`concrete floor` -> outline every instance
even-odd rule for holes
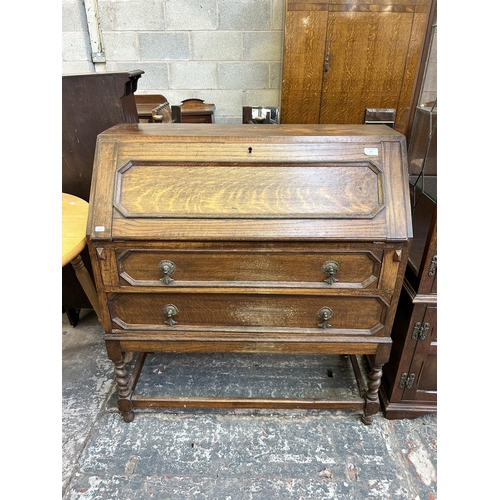
[[[437,500],[437,415],[427,415],[411,420],[386,420],[381,413],[375,416],[373,426],[364,426],[358,412],[317,410],[242,410],[138,409],[133,423],[125,423],[117,411],[113,366],[107,358],[102,335],[102,328],[92,310],[82,310],[76,328],[70,325],[64,313],[62,317],[62,379],[63,395],[62,500],[115,499],[119,500],[230,499],[292,499],[390,499]],[[222,357],[167,354],[152,358],[142,374],[146,388],[196,393],[200,386],[208,393],[222,390],[230,385],[247,394],[256,387],[296,392],[306,384],[316,390],[326,383],[341,383],[347,372],[327,381],[308,370],[310,359],[277,359],[264,355]],[[288,389],[282,386],[292,372],[298,376]],[[318,356],[318,366],[324,361]]]

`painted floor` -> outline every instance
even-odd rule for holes
[[[409,420],[386,420],[380,412],[370,427],[362,424],[359,412],[318,410],[137,409],[134,422],[125,423],[116,408],[116,397],[112,363],[108,360],[102,338],[102,328],[92,310],[82,310],[76,328],[70,325],[65,314],[62,315],[63,385],[62,500],[114,499],[119,500],[222,499],[226,500],[311,499],[390,499],[437,500],[437,416],[432,414]],[[327,356],[304,356],[177,354],[162,354],[149,357],[136,390],[148,393],[157,391],[195,395],[202,393],[223,395],[229,386],[232,394],[248,396],[297,395],[309,391],[312,396],[328,388],[349,397],[344,382],[350,371],[342,359],[332,360]],[[333,363],[338,365],[334,376],[324,368]]]

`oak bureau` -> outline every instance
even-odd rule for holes
[[[118,406],[125,422],[134,419],[134,407],[325,408],[363,410],[363,423],[370,424],[379,408],[379,390],[383,365],[388,361],[391,347],[390,334],[412,239],[405,136],[384,125],[265,125],[123,124],[110,128],[98,136],[93,173],[87,234],[89,249],[103,318],[104,338],[109,359],[113,361],[118,392]],[[328,398],[254,398],[146,396],[134,393],[148,352],[205,352],[317,354],[350,355],[360,390],[356,401]],[[357,360],[362,354],[370,357],[370,372],[364,377]],[[125,361],[125,353],[139,353],[132,370]]]

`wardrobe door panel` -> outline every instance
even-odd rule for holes
[[[379,12],[332,12],[329,16],[326,47],[326,57],[330,60],[329,70],[324,72],[321,104],[320,123],[363,123],[366,108],[394,108],[398,106],[401,87],[405,74],[406,57],[411,37],[413,13]]]
[[[328,11],[288,10],[286,17],[282,93],[282,102],[287,104],[282,106],[281,123],[315,124],[319,122],[321,99],[326,29],[328,18]],[[289,4],[288,9],[293,8],[293,4]]]

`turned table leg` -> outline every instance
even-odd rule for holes
[[[362,418],[363,423],[369,425],[373,423],[373,417],[378,411],[380,406],[378,390],[381,384],[382,370],[384,363],[373,363],[371,372],[369,374],[368,388],[365,394],[366,403],[364,415]]]
[[[75,272],[76,276],[89,300],[98,317],[98,321],[102,323],[101,311],[97,294],[88,270],[86,268],[80,255],[79,255],[70,261]]]
[[[132,391],[127,378],[127,372],[125,368],[125,362],[122,356],[118,361],[114,362],[115,367],[114,370],[116,383],[118,387],[118,407],[125,422],[131,422],[134,418],[133,406],[131,401]]]

